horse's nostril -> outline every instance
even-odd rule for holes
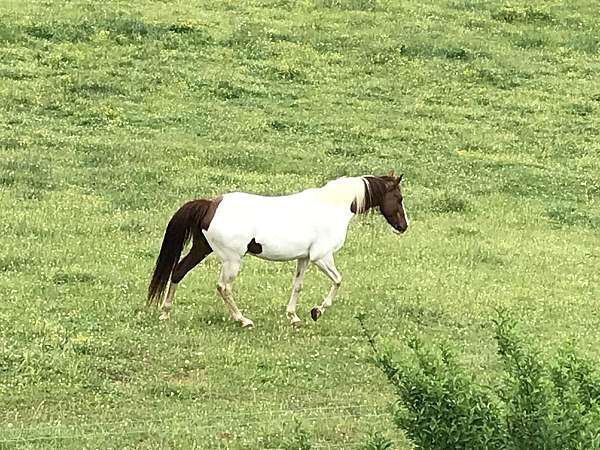
[[[401,234],[405,232],[406,231],[406,227],[398,225],[399,226],[394,227],[397,232]]]

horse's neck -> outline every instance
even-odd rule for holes
[[[313,189],[304,192],[310,191],[314,197],[316,201],[340,208],[350,210],[352,204],[355,200],[357,195],[355,187],[351,185],[357,181],[354,179],[344,179],[331,182],[321,188]]]

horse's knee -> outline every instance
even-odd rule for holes
[[[185,276],[189,270],[181,263],[179,263],[174,269],[171,275],[171,282],[176,284],[180,282]]]
[[[227,293],[229,289],[229,285],[223,282],[219,281],[217,284],[217,292],[222,296],[226,296]]]
[[[185,275],[186,274],[181,272],[183,271],[178,271],[177,269],[175,270],[174,270],[171,276],[171,282],[176,284],[180,282],[183,278]]]

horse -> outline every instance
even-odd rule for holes
[[[247,254],[269,261],[297,261],[291,294],[286,310],[287,317],[293,326],[299,326],[301,321],[296,312],[297,300],[307,268],[311,262],[330,279],[332,284],[328,294],[320,305],[311,309],[311,317],[315,322],[334,301],[342,280],[334,262],[334,255],[344,244],[350,220],[355,216],[377,208],[396,233],[401,234],[408,229],[408,221],[404,206],[401,185],[402,175],[396,177],[393,172],[383,176],[371,176],[343,177],[327,182],[324,186],[282,196],[265,196],[241,192],[226,193],[214,198],[201,198],[184,203],[172,216],[167,226],[148,290],[148,305],[157,304],[163,298],[160,320],[168,320],[177,287],[186,274],[213,251],[222,262],[217,290],[235,321],[245,328],[254,327],[253,321],[243,315],[234,302],[232,284],[240,269],[243,257]],[[182,251],[191,238],[192,244],[188,254],[180,260]]]

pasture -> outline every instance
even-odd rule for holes
[[[394,398],[384,376],[371,363],[371,350],[355,317],[362,313],[382,344],[402,353],[402,337],[413,334],[433,342],[447,342],[459,353],[462,364],[492,381],[499,365],[490,324],[497,308],[507,308],[549,359],[565,341],[573,341],[581,355],[600,357],[600,20],[594,0],[528,2],[376,0],[110,1],[4,1],[0,10],[0,448],[259,449],[300,448],[360,448],[369,432],[381,431],[401,448],[411,447],[390,421],[387,408]],[[311,266],[297,307],[304,326],[296,332],[285,317],[295,263],[272,263],[246,257],[234,287],[237,305],[255,321],[251,332],[235,324],[215,291],[219,264],[212,255],[188,275],[179,288],[169,323],[158,322],[159,311],[145,308],[147,286],[168,219],[185,200],[238,190],[277,195],[317,186],[342,175],[384,174],[393,169],[404,174],[403,189],[411,227],[399,238],[378,214],[355,218],[335,263],[344,278],[335,304],[314,324],[309,311],[326,295],[330,282]]]

